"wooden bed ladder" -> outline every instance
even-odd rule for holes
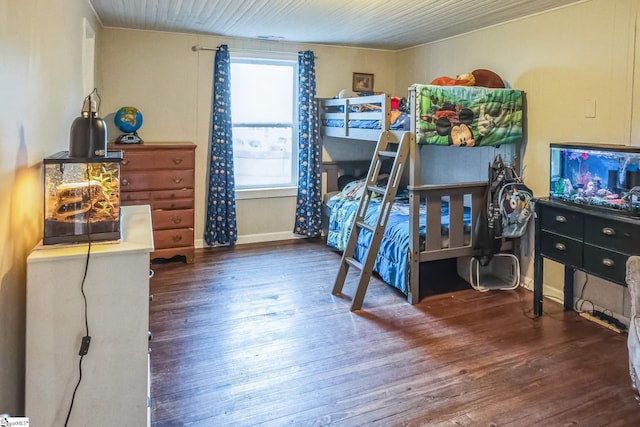
[[[357,289],[352,301],[351,311],[361,309],[381,242],[408,156],[411,138],[409,132],[405,132],[400,139],[392,132],[386,131],[380,135],[366,179],[366,183],[341,261],[339,270],[333,287],[332,294],[337,295],[341,294],[350,265],[360,270]],[[354,258],[357,240],[362,230],[368,230],[371,234],[370,243],[363,260],[359,261]],[[365,219],[370,203],[374,197],[378,198],[381,196],[380,208],[375,225],[366,224]],[[386,187],[378,186],[378,179],[382,165],[383,159],[394,159]]]

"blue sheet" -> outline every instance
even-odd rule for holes
[[[379,120],[353,119],[348,122],[348,128],[365,129],[382,129],[382,122]],[[390,129],[395,130],[410,130],[410,115],[406,113],[401,112],[390,125]],[[322,126],[341,128],[344,128],[345,124],[345,120],[339,119],[322,119]]]
[[[374,271],[387,283],[408,295],[408,265],[409,243],[409,205],[407,196],[399,196],[396,200],[391,211],[374,266]],[[331,212],[327,241],[328,245],[341,251],[345,248],[358,206],[359,199],[335,197],[328,202]],[[359,261],[363,261],[372,233],[363,229],[359,234],[354,258]],[[379,200],[372,200],[364,221],[369,224],[375,224],[380,206]],[[449,218],[449,204],[443,200],[441,213],[442,219],[442,231],[444,235],[448,235]],[[426,227],[425,205],[421,208],[420,223],[420,246],[423,246]],[[464,215],[464,220],[466,227],[470,227],[471,213],[469,208],[465,208]]]

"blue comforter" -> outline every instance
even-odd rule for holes
[[[409,217],[409,206],[407,197],[399,196],[393,205],[376,259],[373,270],[387,283],[408,295]],[[359,199],[335,197],[329,200],[328,205],[331,209],[327,241],[328,245],[341,251],[345,248],[358,206]],[[363,261],[372,233],[363,229],[359,234],[354,257],[357,261]],[[380,200],[373,200],[367,211],[365,222],[369,224],[375,224],[380,206]],[[443,200],[442,207],[442,229],[444,235],[448,234],[449,218],[449,205]],[[426,226],[425,205],[421,207],[420,224],[420,245],[423,246]],[[464,217],[465,224],[469,227],[471,219],[470,209],[465,208]]]

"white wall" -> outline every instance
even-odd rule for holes
[[[102,46],[102,61],[104,80],[103,106],[108,115],[125,105],[135,105],[144,114],[144,123],[138,134],[146,141],[191,141],[196,143],[196,223],[195,227],[196,245],[201,245],[204,231],[210,115],[214,52],[202,50],[194,53],[191,46],[215,47],[227,43],[233,56],[235,50],[247,55],[247,51],[267,51],[295,53],[302,50],[312,49],[316,56],[317,97],[334,97],[342,88],[351,89],[352,72],[369,72],[375,74],[375,91],[392,91],[396,80],[394,59],[396,53],[387,51],[228,38],[209,36],[115,29],[104,29]],[[274,240],[293,237],[296,197],[278,197],[243,200],[237,200],[237,214],[239,242]]]
[[[43,220],[42,159],[58,151],[67,150],[71,123],[80,113],[84,97],[82,57],[84,28],[82,19],[86,17],[100,39],[100,28],[86,0],[68,0],[64,2],[46,2],[35,0],[0,0],[0,238],[0,385],[0,413],[22,415],[24,408],[24,370],[26,270],[26,257],[41,237]]]
[[[527,140],[524,161],[524,179],[537,196],[549,195],[549,143],[574,141],[622,144],[638,143],[637,138],[631,139],[632,128],[638,133],[636,121],[632,121],[634,60],[635,50],[635,26],[638,7],[638,0],[591,0],[538,15],[442,41],[398,52],[399,63],[408,65],[398,68],[397,88],[406,87],[412,83],[427,83],[439,76],[453,76],[480,68],[491,69],[511,83],[512,87],[524,90],[527,94]],[[591,278],[585,297],[594,300],[617,313],[623,313],[625,302],[625,288]],[[545,262],[545,295],[562,299],[562,271],[556,263]],[[586,100],[596,100],[596,118],[585,118],[585,104]],[[532,276],[532,263],[526,257],[524,270],[530,281]],[[585,275],[577,274],[577,296],[581,290]],[[524,245],[528,252],[534,247],[532,243]]]

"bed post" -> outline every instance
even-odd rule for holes
[[[409,153],[409,161],[410,171],[408,191],[409,191],[409,235],[408,272],[409,276],[408,281],[408,301],[412,304],[417,304],[420,299],[419,282],[420,284],[419,270],[420,258],[419,237],[419,223],[420,193],[413,189],[421,185],[420,151],[416,139],[416,128],[418,109],[416,89],[415,85],[409,86],[409,104],[411,111],[411,129]]]

